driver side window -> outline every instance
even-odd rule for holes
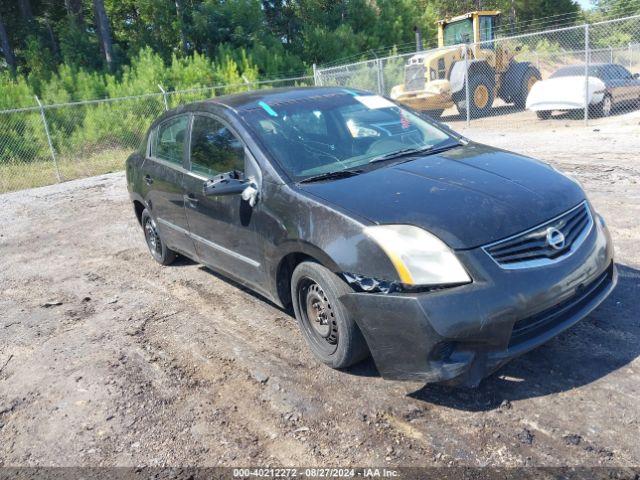
[[[244,173],[245,163],[244,145],[226,126],[219,121],[211,117],[202,115],[195,115],[193,121],[191,139],[191,150],[190,155],[192,171],[208,177],[233,171]]]

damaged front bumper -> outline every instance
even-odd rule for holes
[[[512,359],[546,342],[582,319],[606,299],[615,286],[617,278],[610,235],[599,217],[580,249],[567,258],[550,266],[510,270],[501,269],[481,248],[456,252],[474,280],[471,284],[431,292],[386,294],[352,293],[340,299],[354,317],[364,335],[379,372],[386,379],[441,382],[472,387]]]

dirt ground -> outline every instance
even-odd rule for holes
[[[619,287],[599,309],[566,333],[508,365],[472,391],[381,380],[371,361],[341,373],[318,364],[309,353],[291,315],[195,263],[183,260],[170,267],[160,267],[150,258],[129,203],[122,172],[0,196],[0,466],[175,466],[179,465],[438,466],[566,466],[634,466],[640,461],[640,248],[640,179],[638,118],[630,117],[622,128],[611,118],[583,127],[571,120],[553,119],[551,128],[506,122],[492,130],[465,129],[461,121],[451,123],[473,139],[542,158],[579,179],[606,220],[614,238],[620,276]]]

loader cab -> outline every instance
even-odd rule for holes
[[[463,44],[478,43],[484,42],[480,48],[487,49],[494,49],[494,41],[499,21],[500,11],[474,11],[456,17],[444,19],[438,22],[438,37],[439,47],[443,47]]]

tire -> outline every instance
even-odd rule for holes
[[[338,299],[343,295],[354,292],[349,286],[332,272],[318,263],[306,261],[301,263],[294,269],[291,280],[291,296],[296,318],[305,339],[315,357],[325,364],[335,369],[345,368],[360,362],[369,355],[366,343],[358,327],[347,310]]]
[[[536,111],[536,116],[537,114],[538,119],[543,120],[548,120],[551,116],[552,112],[547,110],[542,110],[544,111]]]
[[[606,93],[602,101],[596,105],[590,108],[592,116],[601,118],[610,116],[613,109],[613,104],[611,96]]]
[[[526,106],[526,101],[529,93],[531,89],[536,82],[541,80],[541,77],[538,71],[532,67],[529,67],[525,73],[522,78],[521,84],[519,85],[518,92],[514,99],[514,105],[519,109],[524,110]]]
[[[424,113],[425,114],[430,117],[436,120],[440,119],[444,111],[443,109],[439,109],[437,110],[425,110]]]
[[[494,99],[494,81],[485,73],[481,73],[473,76],[469,75],[469,97],[472,107],[470,113],[470,118],[478,118],[486,116],[490,113]],[[456,106],[460,116],[467,117],[466,104],[466,96],[464,88],[461,93],[461,98],[457,99]]]
[[[142,211],[141,221],[146,243],[153,258],[162,265],[170,265],[175,260],[177,255],[173,250],[169,249],[161,239],[157,226],[146,208]]]

